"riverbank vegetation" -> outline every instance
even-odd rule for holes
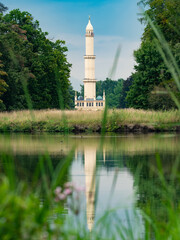
[[[0,114],[0,131],[3,132],[9,131],[12,132],[38,132],[36,131],[45,132],[100,132],[102,129],[102,122],[103,112],[99,111],[80,111],[70,110],[72,111],[50,110],[25,111],[4,112]],[[105,130],[108,132],[134,132],[169,131],[179,131],[180,115],[178,110],[164,111],[149,111],[145,110],[125,109],[120,110],[108,110],[106,118],[106,123]]]

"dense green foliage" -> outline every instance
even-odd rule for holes
[[[7,73],[4,71],[3,70],[4,65],[3,64],[1,60],[0,61],[0,96],[6,91],[7,85],[4,79],[5,78],[7,77]],[[0,104],[2,104],[2,100],[0,98]],[[0,54],[0,58],[2,56],[1,52]]]
[[[127,108],[126,97],[128,91],[132,83],[132,77],[130,77],[126,80],[123,79],[113,80],[106,78],[106,80],[102,81],[103,80],[97,81],[96,86],[96,96],[103,96],[103,91],[105,91],[107,103],[109,108]],[[81,89],[80,93],[77,94],[79,95],[84,96],[84,87],[85,86],[81,85]]]
[[[105,81],[98,81],[97,84],[97,96],[102,96],[103,94],[103,90],[105,90],[107,103],[109,108],[119,108],[120,106],[120,98],[122,90],[123,82],[125,80],[121,79],[118,79],[120,80],[114,81],[112,80],[107,78]]]
[[[0,38],[1,60],[3,64],[0,66],[5,73],[6,71],[6,91],[1,98],[4,104],[1,109],[11,110],[31,108],[35,109],[58,108],[69,108],[73,106],[72,101],[72,97],[69,93],[73,94],[72,88],[69,81],[71,64],[68,63],[66,56],[67,48],[64,41],[58,40],[54,42],[48,39],[48,32],[43,32],[39,26],[39,22],[34,20],[31,14],[27,12],[21,12],[18,8],[5,15],[1,14],[0,17]],[[5,9],[1,8],[2,13]]]
[[[158,109],[164,109],[175,108],[176,106],[168,95],[166,89],[167,85],[175,95],[180,99],[180,96],[177,88],[157,48],[157,44],[154,33],[149,23],[146,19],[144,14],[140,20],[145,24],[145,29],[143,34],[141,46],[134,54],[137,64],[135,67],[136,72],[133,75],[133,83],[127,96],[127,100],[130,107],[147,109],[149,108]],[[149,8],[145,12],[151,19],[155,25],[162,33],[167,41],[173,53],[176,58],[177,63],[180,67],[180,61],[179,57],[180,49],[180,26],[179,21],[180,9],[179,0],[144,0],[139,2],[142,3]]]

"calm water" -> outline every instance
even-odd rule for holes
[[[71,181],[75,183],[79,186],[85,186],[85,192],[82,199],[80,219],[89,230],[95,228],[98,220],[104,213],[107,208],[118,208],[117,213],[122,224],[127,225],[127,213],[134,225],[134,229],[140,229],[139,224],[143,226],[143,220],[141,216],[141,212],[148,202],[152,202],[152,211],[157,211],[161,207],[161,203],[158,198],[156,190],[158,182],[157,177],[153,170],[156,169],[156,161],[157,155],[160,157],[166,177],[170,177],[171,169],[176,159],[180,154],[180,135],[172,134],[127,135],[108,135],[102,144],[101,139],[99,135],[74,135],[66,137],[61,135],[51,135],[47,134],[39,135],[14,134],[12,135],[0,135],[0,166],[4,164],[2,160],[2,154],[8,154],[13,155],[17,171],[18,176],[26,181],[31,182],[31,178],[41,155],[48,153],[51,157],[54,167],[75,148],[73,160],[66,174],[64,181]],[[65,212],[70,215],[70,212],[65,203]],[[135,222],[135,215],[139,217],[139,223]],[[97,203],[95,208],[95,194],[97,194]],[[136,175],[138,175],[138,182],[136,176]],[[138,228],[135,227],[138,223]]]

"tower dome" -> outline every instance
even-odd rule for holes
[[[102,100],[104,99],[100,96],[99,96],[95,99],[98,100]]]
[[[93,27],[90,20],[90,15],[89,17],[89,21],[86,27],[86,31],[93,31]]]

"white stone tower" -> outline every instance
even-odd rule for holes
[[[93,27],[90,20],[89,16],[89,21],[86,27],[85,42],[85,54],[84,58],[85,62],[85,77],[83,81],[84,83],[84,99],[83,96],[79,96],[78,99],[76,94],[75,99],[75,108],[78,109],[94,110],[103,109],[105,106],[105,93],[103,93],[103,97],[99,96],[96,99],[96,88],[95,69],[95,60],[96,56],[94,54],[94,36]]]
[[[83,83],[84,81],[84,100],[96,100],[96,89],[95,70],[95,58],[96,58],[94,54],[94,38],[93,27],[90,21],[90,17],[89,16],[89,21],[86,28],[85,42],[86,48],[86,52],[85,50],[86,55],[84,56],[85,62],[85,77]]]

